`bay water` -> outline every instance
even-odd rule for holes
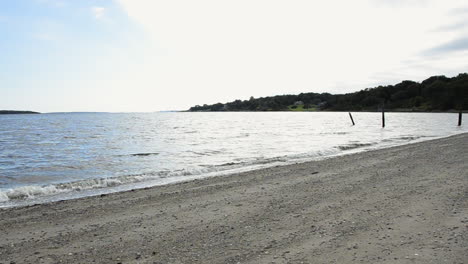
[[[261,168],[320,159],[351,153],[394,146],[448,136],[468,131],[465,125],[457,127],[458,113],[386,113],[386,128],[381,128],[381,113],[358,112],[352,114],[357,125],[353,126],[347,112],[159,112],[154,113],[55,113],[35,115],[0,115],[0,207],[18,206],[122,191],[218,175],[224,175]]]

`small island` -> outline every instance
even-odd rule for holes
[[[5,114],[40,114],[39,112],[29,111],[10,110],[0,110],[0,115]]]

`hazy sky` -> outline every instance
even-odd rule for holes
[[[420,81],[433,75],[453,76],[468,71],[468,2],[464,0],[330,0],[326,1],[300,0],[82,0],[0,0],[0,109],[24,109],[42,111],[148,111],[186,109],[196,104],[223,102],[254,97],[305,92],[345,93],[379,85],[392,84],[408,79]]]

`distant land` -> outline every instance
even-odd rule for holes
[[[41,114],[38,112],[30,111],[26,111],[10,110],[0,110],[0,114]]]
[[[192,107],[187,111],[379,111],[383,105],[385,109],[391,111],[414,111],[418,112],[433,111],[443,111],[468,110],[468,73],[460,73],[458,76],[450,78],[443,76],[433,76],[425,80],[420,83],[407,80],[394,85],[380,86],[373,88],[369,88],[356,92],[344,94],[316,93],[303,93],[296,95],[281,95],[257,98],[252,97],[248,100],[237,100],[223,104],[219,103],[210,105],[197,105]]]

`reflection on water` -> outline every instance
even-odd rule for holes
[[[457,127],[457,114],[399,113],[387,113],[386,118],[386,127],[381,129],[381,113],[353,113],[356,126],[352,126],[347,113],[256,112],[252,113],[133,113],[118,114],[98,113],[23,115],[0,115],[0,203],[52,194],[98,189],[138,183],[140,187],[151,184],[168,182],[173,180],[212,174],[250,169],[273,164],[285,164],[371,148],[377,148],[459,133],[467,131],[466,126]]]

